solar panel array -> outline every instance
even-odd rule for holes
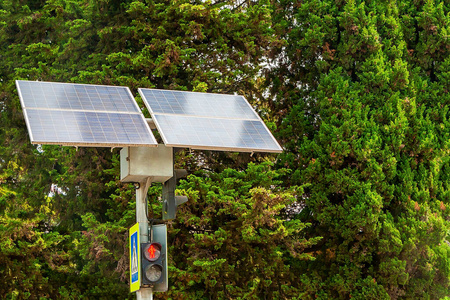
[[[265,125],[244,97],[240,96],[216,94],[148,89],[139,89],[140,94],[152,117],[166,145],[174,147],[185,147],[196,149],[255,152],[259,151],[270,152],[282,152],[281,148]]]
[[[35,144],[56,144],[60,145],[117,147],[134,146],[156,146],[157,143],[146,121],[131,93],[127,87],[29,81],[18,80],[16,83],[29,132],[31,142]],[[259,152],[282,152],[281,148],[263,122],[243,96],[148,89],[139,89],[139,92],[148,108],[166,146],[213,150]]]
[[[135,146],[156,146],[157,143],[145,119],[135,101],[129,89],[124,87],[45,82],[17,80],[16,83],[32,144],[51,144],[81,146],[99,146],[112,147]]]

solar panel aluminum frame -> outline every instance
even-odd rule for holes
[[[20,86],[20,82],[30,82],[23,80],[16,80],[16,85],[25,120],[29,135],[32,144],[44,144],[53,145],[72,146],[79,147],[77,146],[92,147],[109,147],[113,148],[118,147],[157,147],[157,143],[145,118],[141,112],[139,107],[135,101],[133,96],[128,87],[120,87],[125,89],[128,95],[133,101],[131,101],[132,105],[136,108],[136,112],[120,111],[101,111],[77,109],[47,108],[31,107],[27,107]],[[57,111],[58,112],[69,112],[98,113],[124,115],[134,115],[141,119],[142,128],[147,136],[150,137],[150,142],[137,143],[121,142],[84,142],[62,141],[48,141],[35,139],[30,121],[29,111],[39,111],[39,110],[47,112]],[[109,87],[113,87],[117,88],[116,86],[83,84],[54,82],[44,82],[44,83],[92,86]]]
[[[239,147],[227,147],[213,146],[190,144],[174,143],[170,143],[164,132],[160,123],[158,122],[157,115],[174,115],[188,117],[199,118],[203,118],[211,120],[216,120],[221,119],[232,120],[234,119],[229,118],[219,117],[208,117],[192,115],[171,114],[155,113],[150,106],[144,94],[144,90],[153,90],[151,89],[139,88],[138,91],[143,101],[150,113],[153,121],[157,128],[165,145],[169,147],[180,148],[186,148],[200,150],[226,151],[237,152],[258,152],[281,153],[283,150],[271,133],[263,121],[253,108],[243,96],[240,96],[248,106],[251,110],[255,116],[255,119],[243,119],[237,118],[234,120],[250,121],[259,121],[265,129],[269,136],[272,142],[277,146],[276,149],[263,149],[259,148]],[[158,89],[158,91],[178,92],[189,93],[196,93],[198,92],[177,91]],[[232,95],[219,94],[209,93],[209,95],[232,96]]]

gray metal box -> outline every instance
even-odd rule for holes
[[[161,144],[156,147],[125,147],[120,152],[120,159],[121,175],[120,180],[123,182],[143,182],[150,176],[152,182],[164,182],[173,177],[173,148]]]

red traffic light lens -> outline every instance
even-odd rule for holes
[[[158,243],[152,243],[148,245],[147,245],[144,250],[144,254],[147,260],[152,261],[156,261],[161,255],[161,245]]]

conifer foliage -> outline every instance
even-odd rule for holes
[[[450,296],[450,215],[450,109],[450,5],[444,0],[417,1],[263,0],[198,1],[194,0],[4,0],[0,2],[0,278],[0,299],[134,299],[128,288],[127,230],[135,221],[135,192],[133,186],[119,182],[119,150],[30,145],[14,81],[18,79],[120,85],[129,86],[134,94],[142,87],[243,94],[250,100],[285,149],[279,156],[207,152],[177,152],[176,167],[187,168],[190,175],[178,184],[178,193],[187,195],[190,201],[179,208],[176,219],[169,223],[169,292],[154,294],[157,299],[443,299]],[[160,185],[154,184],[149,190],[149,213],[160,219]]]
[[[310,236],[323,236],[321,242],[312,248],[316,261],[301,264],[299,270],[309,270],[300,277],[305,284],[305,298],[410,299],[426,298],[437,299],[449,295],[449,244],[448,239],[449,171],[448,80],[450,8],[444,1],[365,1],[300,1],[294,4],[289,1],[279,1],[279,18],[283,25],[280,32],[285,36],[287,42],[280,55],[285,59],[272,75],[272,89],[279,91],[277,99],[292,104],[280,121],[280,136],[288,150],[280,157],[280,163],[295,170],[291,180],[292,184],[309,184],[305,194],[305,206],[301,219],[311,222]]]

